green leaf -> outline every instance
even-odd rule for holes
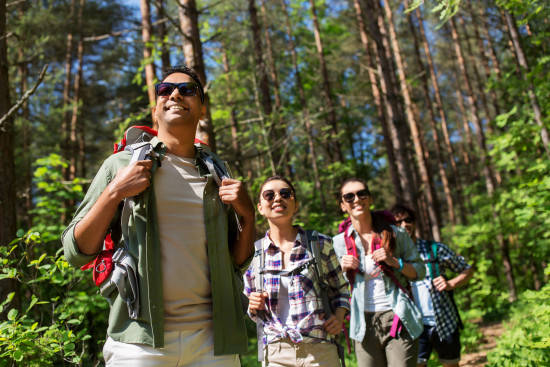
[[[13,308],[8,313],[8,320],[13,321],[15,320],[19,312],[17,309]]]

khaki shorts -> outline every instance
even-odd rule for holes
[[[271,367],[311,367],[315,366],[322,367],[336,367],[340,366],[340,362],[336,345],[328,342],[318,343],[304,343],[306,342],[295,343],[288,339],[282,339],[268,344],[265,359],[264,366]]]

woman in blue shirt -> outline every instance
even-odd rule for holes
[[[339,191],[341,210],[348,214],[350,225],[334,238],[334,247],[342,267],[352,287],[350,327],[350,337],[355,340],[356,353],[359,366],[405,366],[409,367],[416,366],[418,350],[418,337],[423,331],[421,313],[410,298],[409,281],[424,278],[425,274],[425,267],[414,244],[407,233],[401,228],[391,225],[383,213],[371,212],[370,208],[373,203],[373,198],[365,181],[358,178],[350,178],[342,184]]]

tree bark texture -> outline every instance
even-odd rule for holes
[[[390,39],[398,70],[398,75],[406,114],[413,141],[421,180],[424,186],[424,190],[427,201],[427,209],[430,221],[432,236],[437,241],[441,240],[439,212],[439,207],[429,163],[426,159],[423,144],[423,137],[420,131],[417,120],[414,115],[413,108],[413,101],[410,94],[409,84],[407,84],[404,64],[401,55],[401,51],[397,40],[391,7],[388,1],[384,1],[384,9],[388,22]]]
[[[338,125],[334,103],[332,97],[332,92],[325,59],[324,51],[315,3],[315,0],[309,0],[313,23],[313,28],[320,67],[321,74],[323,82],[323,95],[325,100],[329,123],[331,126],[331,137],[330,145],[332,150],[334,150],[334,159],[340,162],[344,162],[344,158],[342,153],[342,149],[338,137]],[[327,153],[332,156],[332,152],[330,151]]]
[[[14,156],[14,133],[13,118],[9,116],[0,127],[0,178],[0,208],[0,246],[7,246],[16,237],[16,198]],[[7,47],[7,39],[3,36],[7,33],[6,22],[6,1],[0,0],[0,116],[5,116],[11,107],[10,92],[10,86],[8,70]],[[0,320],[7,320],[7,314],[11,308],[21,309],[20,289],[18,282],[14,279],[4,279],[0,281],[0,300],[5,300],[10,293],[14,292],[15,294],[12,301],[4,309],[0,316]]]
[[[155,89],[154,84],[156,76],[154,61],[152,53],[152,32],[150,4],[150,0],[141,0],[140,7],[142,19],[141,18],[142,30],[142,39],[144,44],[143,49],[143,59],[148,95],[149,105],[152,109],[156,102]],[[158,126],[156,126],[156,123],[153,119],[153,129],[158,130]]]
[[[197,72],[203,86],[205,94],[204,99],[204,104],[206,108],[206,115],[204,120],[199,121],[198,132],[198,137],[209,145],[212,151],[216,152],[216,142],[210,108],[210,97],[209,97],[206,71],[203,58],[202,43],[200,38],[199,25],[198,21],[199,15],[195,0],[179,0],[179,9],[180,27],[182,31],[183,45],[183,51],[187,65]]]

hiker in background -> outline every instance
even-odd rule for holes
[[[342,232],[333,238],[335,250],[352,288],[350,327],[350,337],[354,339],[358,366],[362,367],[403,366],[411,367],[416,366],[418,351],[418,338],[422,332],[423,328],[420,312],[411,299],[409,281],[425,278],[425,267],[411,239],[405,230],[390,224],[393,217],[382,212],[371,212],[370,208],[373,203],[373,198],[365,181],[359,178],[350,178],[341,185],[339,191],[339,200],[342,211],[349,215],[350,223]]]
[[[441,364],[446,367],[459,367],[461,348],[459,330],[463,326],[453,297],[453,290],[466,284],[472,278],[474,271],[466,262],[464,258],[458,255],[446,245],[433,241],[429,241],[416,237],[416,218],[413,210],[403,205],[395,205],[390,209],[397,220],[397,224],[405,228],[415,243],[420,255],[425,263],[427,274],[426,278],[414,283],[413,290],[415,302],[422,312],[423,316],[424,330],[420,338],[420,345],[418,361],[418,366],[426,366],[433,348],[437,353]],[[447,269],[459,275],[447,281],[445,274]]]
[[[137,195],[129,217],[121,225],[128,230],[127,248],[137,264],[139,299],[140,306],[137,317],[131,317],[124,299],[119,294],[114,298],[110,310],[107,338],[103,351],[106,365],[145,366],[240,366],[238,353],[247,353],[247,339],[244,316],[240,298],[241,290],[235,269],[246,269],[253,254],[254,230],[254,208],[241,181],[225,178],[218,187],[217,182],[199,154],[208,146],[194,144],[197,125],[205,113],[203,90],[198,75],[184,65],[168,69],[156,89],[157,101],[152,113],[159,127],[158,136],[151,139],[155,160],[139,160],[129,165],[132,154],[126,151],[112,155],[104,162],[70,224],[62,236],[65,256],[72,266],[81,266],[93,260],[101,251],[105,236],[112,229],[121,228],[119,205],[123,199]],[[240,216],[241,230],[239,234],[233,210]],[[231,204],[229,215],[225,204]]]
[[[323,366],[332,367],[340,365],[337,347],[334,342],[334,336],[341,332],[343,321],[349,309],[349,294],[347,282],[344,278],[330,238],[320,234],[318,238],[320,261],[315,265],[314,260],[319,260],[315,254],[314,243],[309,247],[305,231],[299,226],[292,224],[293,215],[298,211],[299,205],[294,186],[283,176],[274,176],[265,180],[260,189],[259,202],[257,206],[259,213],[267,219],[269,229],[263,238],[256,242],[257,251],[253,261],[244,278],[245,288],[244,292],[249,298],[249,314],[253,320],[258,321],[258,317],[264,318],[259,324],[260,338],[263,330],[263,343],[266,347],[264,361],[266,366]],[[328,298],[333,311],[331,317],[324,317],[321,286],[319,277],[325,278],[328,285]],[[260,273],[259,268],[265,268],[264,272]],[[261,360],[263,351],[259,350]]]

